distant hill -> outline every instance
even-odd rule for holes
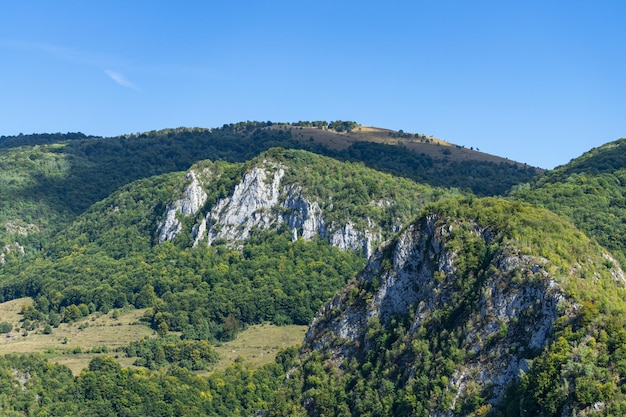
[[[589,151],[567,164],[545,173],[527,185],[516,187],[511,196],[549,209],[566,217],[587,234],[595,238],[603,245],[614,252],[624,265],[626,262],[626,139],[620,139]]]
[[[530,181],[540,170],[449,144],[427,137],[358,126],[355,122],[320,123],[324,128],[263,122],[243,122],[214,129],[192,128],[169,129],[109,138],[96,138],[79,133],[26,135],[0,138],[0,233],[0,248],[10,245],[12,249],[5,250],[4,257],[42,247],[49,238],[96,202],[106,197],[120,187],[135,180],[165,173],[183,171],[196,162],[207,159],[243,162],[270,148],[303,149],[345,161],[360,162],[372,168],[434,186],[452,188],[481,195],[500,195],[506,193],[513,185]],[[337,129],[355,128],[350,132],[336,132],[332,128]]]
[[[515,164],[521,167],[527,167],[526,164],[509,160],[509,159],[481,152],[477,149],[469,148],[451,143],[444,140],[418,133],[410,133],[375,127],[358,125],[351,130],[339,132],[331,129],[322,129],[318,127],[314,127],[291,125],[279,125],[271,126],[269,129],[290,129],[293,138],[298,140],[309,141],[313,138],[313,142],[321,144],[331,149],[341,151],[349,148],[358,142],[370,142],[388,145],[396,145],[405,147],[413,152],[424,153],[435,159],[439,159],[447,163],[467,161]]]
[[[288,125],[280,124],[270,126],[265,129],[288,131],[293,138],[310,147],[317,144],[316,151],[339,159],[361,161],[374,168],[437,186],[454,187],[470,191],[478,196],[502,195],[514,185],[528,181],[543,170],[497,156],[492,155],[426,135],[359,125],[352,121],[352,128],[338,131],[323,126],[298,126],[298,123]]]
[[[93,138],[98,138],[93,136],[88,136],[79,132],[72,133],[68,132],[69,133],[56,133],[50,134],[46,133],[42,134],[30,134],[26,135],[22,134],[14,136],[0,136],[0,148],[9,148],[25,146],[29,146],[42,145],[66,141]]]

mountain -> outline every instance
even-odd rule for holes
[[[51,315],[70,322],[84,315],[75,312],[80,306],[86,314],[131,305],[137,308],[153,307],[145,316],[155,330],[162,328],[182,332],[189,338],[230,339],[242,326],[263,322],[308,324],[317,310],[363,266],[366,258],[378,245],[392,236],[427,203],[458,194],[378,172],[357,164],[341,162],[304,151],[272,149],[243,164],[203,161],[196,163],[186,172],[165,174],[133,182],[94,205],[54,238],[37,259],[8,261],[0,274],[0,295],[4,301],[29,296],[36,299],[34,315],[41,320]]]
[[[87,136],[81,133],[26,135],[0,138],[0,232],[0,247],[4,248],[1,260],[23,251],[31,252],[44,246],[54,234],[61,230],[92,205],[132,181],[166,173],[184,171],[197,162],[205,159],[244,162],[273,147],[303,149],[345,161],[359,162],[376,169],[431,185],[474,192],[479,195],[502,195],[513,185],[529,181],[540,170],[424,136],[362,127],[353,122],[316,122],[315,127],[303,126],[305,122],[277,125],[270,122],[244,122],[213,129],[189,128],[168,129],[109,138]]]
[[[517,186],[511,194],[513,198],[529,202],[549,209],[569,219],[579,228],[613,252],[623,264],[626,260],[626,181],[626,139],[620,139],[589,151],[567,164],[545,173],[529,184]]]
[[[626,368],[620,366],[626,346],[625,315],[626,280],[622,271],[606,251],[555,214],[524,204],[495,199],[446,200],[428,207],[421,216],[371,257],[365,270],[317,314],[303,344],[302,364],[290,369],[285,396],[269,415],[281,415],[293,406],[312,416],[324,415],[419,416],[493,415],[518,416],[621,415]]]
[[[37,134],[32,134],[28,135],[20,134],[16,136],[0,136],[0,148],[10,148],[51,144],[75,140],[90,139],[97,139],[100,137],[92,136],[88,136],[80,132],[67,132],[69,133]]]

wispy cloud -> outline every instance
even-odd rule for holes
[[[108,69],[103,69],[110,65],[123,66],[129,66],[129,61],[123,61],[116,57],[101,54],[89,53],[59,45],[15,40],[9,40],[0,38],[0,49],[5,48],[24,51],[44,53],[65,61],[81,65],[98,68],[104,71],[107,76],[119,85],[133,90],[140,91],[137,85],[128,79],[121,73]]]
[[[108,69],[103,71],[115,82],[121,86],[132,89],[138,91],[140,91],[138,87],[132,82],[129,80],[123,75],[117,72]]]

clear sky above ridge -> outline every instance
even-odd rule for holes
[[[214,127],[246,120],[296,121],[301,120],[354,120],[362,124],[426,134],[546,169],[563,164],[588,150],[626,135],[626,1],[478,1],[270,1],[117,1],[22,0],[3,3],[0,12],[0,135],[70,131],[105,136],[183,126]]]

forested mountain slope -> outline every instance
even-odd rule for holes
[[[544,174],[530,184],[517,187],[511,196],[549,209],[568,218],[579,228],[616,254],[623,264],[626,260],[626,139],[620,139],[592,150],[566,164]]]
[[[109,310],[131,304],[138,308],[154,307],[145,317],[155,329],[183,331],[191,339],[231,338],[244,325],[263,322],[308,324],[316,311],[362,267],[368,254],[418,213],[425,204],[457,193],[420,184],[369,169],[360,164],[344,163],[304,151],[273,149],[243,164],[203,161],[196,164],[188,171],[161,175],[133,182],[93,206],[53,239],[38,259],[10,259],[0,273],[0,294],[5,301],[29,295],[36,299],[34,315],[45,322],[50,315],[69,322],[89,312]]]
[[[99,314],[126,308],[154,329],[154,337],[133,342],[110,356],[132,355],[140,368],[122,368],[114,358],[99,356],[79,376],[38,356],[5,356],[0,359],[0,413],[15,415],[256,415],[578,416],[626,415],[626,282],[620,264],[626,257],[623,240],[626,144],[624,139],[600,147],[512,192],[508,198],[473,198],[467,194],[503,194],[513,184],[530,181],[535,170],[420,135],[362,128],[351,122],[280,124],[246,122],[215,129],[177,129],[113,138],[95,138],[73,133],[59,143],[57,134],[0,138],[0,204],[0,241],[4,250],[0,272],[0,296],[4,301],[33,296],[34,306],[24,305],[16,332],[21,341],[67,322],[79,328]],[[212,344],[232,339],[249,324],[312,324],[301,349],[290,348],[279,354],[276,362],[256,369],[240,360],[225,370],[200,377],[191,372],[209,369],[217,358]],[[369,167],[403,174],[395,177]]]
[[[372,257],[362,274],[319,313],[308,332],[303,351],[302,363],[291,370],[283,392],[278,397],[269,415],[285,415],[293,406],[306,415],[379,416],[469,416],[499,415],[510,416],[623,415],[626,405],[622,394],[626,380],[625,356],[626,348],[625,276],[602,248],[555,214],[524,204],[495,199],[442,201],[426,209],[421,217]]]
[[[272,147],[304,149],[346,161],[362,162],[371,167],[435,186],[452,187],[482,195],[504,194],[512,185],[529,181],[538,171],[533,168],[457,146],[426,142],[426,137],[412,135],[410,140],[395,132],[387,131],[391,141],[383,142],[368,137],[342,131],[344,123],[329,123],[313,128],[295,124],[274,125],[270,122],[244,122],[213,129],[187,128],[169,129],[109,138],[90,137],[79,133],[30,135],[0,138],[0,225],[0,246],[13,245],[13,253],[20,253],[21,247],[28,251],[43,246],[53,234],[65,227],[79,214],[120,187],[135,180],[165,173],[182,171],[201,160],[223,160],[231,162],[243,162]],[[339,149],[325,139],[329,135],[350,141]],[[301,136],[307,128],[307,137]]]
[[[358,277],[320,311],[310,328],[302,350],[289,349],[280,354],[275,363],[254,370],[239,362],[225,370],[201,378],[178,366],[163,372],[122,368],[112,358],[98,357],[79,375],[73,378],[66,368],[46,362],[40,358],[8,356],[0,359],[0,398],[6,411],[22,415],[126,415],[295,416],[318,415],[365,416],[413,415],[418,416],[517,416],[624,415],[626,408],[623,392],[626,380],[626,291],[624,274],[602,247],[553,213],[522,203],[496,199],[466,199],[452,198],[430,205],[394,238],[375,253]],[[167,309],[157,300],[153,308],[167,317]],[[290,248],[273,247],[274,255]],[[157,247],[175,247],[170,241]]]

